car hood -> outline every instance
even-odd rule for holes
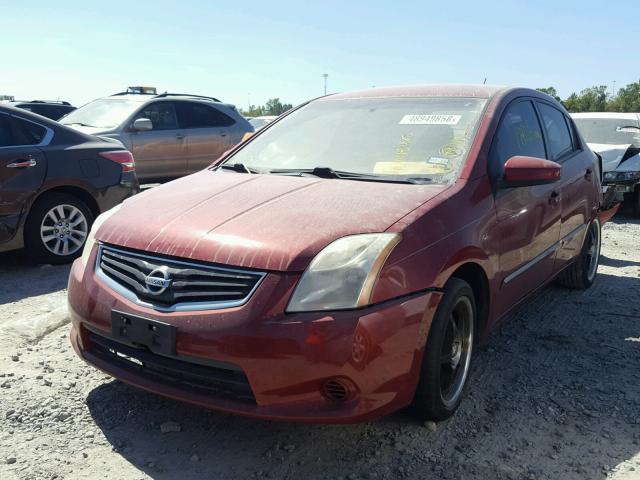
[[[621,144],[619,145],[607,144],[587,143],[588,147],[593,151],[601,155],[603,164],[603,171],[606,172],[616,170],[629,148],[632,147],[632,144]]]
[[[320,250],[336,239],[350,234],[382,232],[414,209],[443,191],[446,186],[400,184],[273,175],[243,174],[231,172],[204,170],[195,174],[146,191],[127,200],[119,211],[109,218],[98,230],[96,238],[102,242],[149,252],[222,264],[275,271],[302,271]]]

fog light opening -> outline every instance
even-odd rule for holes
[[[353,386],[344,379],[332,378],[323,383],[321,391],[322,395],[328,400],[335,403],[343,402],[351,398],[353,391]]]

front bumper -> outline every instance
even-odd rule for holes
[[[77,354],[90,364],[119,379],[152,392],[213,409],[261,418],[324,423],[347,423],[369,420],[406,406],[411,402],[418,380],[427,333],[441,296],[439,292],[423,292],[355,311],[290,314],[281,313],[294,283],[286,274],[269,274],[246,305],[221,310],[163,313],[133,303],[105,286],[91,268],[85,270],[78,259],[72,267],[69,283],[69,308],[72,321],[71,342]],[[176,357],[200,363],[215,363],[233,366],[245,376],[251,391],[252,401],[186,387],[171,378],[159,379],[140,368],[129,368],[97,351],[91,337],[96,334],[108,339],[110,335],[112,309],[172,324],[177,328]],[[348,386],[348,396],[341,402],[328,400],[322,391],[326,381],[336,379]]]

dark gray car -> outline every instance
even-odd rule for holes
[[[137,175],[141,182],[160,181],[180,177],[207,167],[223,153],[241,141],[245,133],[253,131],[253,127],[239,114],[233,105],[220,102],[216,98],[193,95],[164,93],[159,95],[131,94],[123,92],[88,103],[63,118],[59,122],[85,133],[118,139],[132,152],[136,160]]]

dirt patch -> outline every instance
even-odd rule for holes
[[[66,319],[64,309],[67,267],[32,267],[16,256],[0,256],[0,347],[0,479],[108,478],[197,479],[201,478],[348,479],[404,478],[499,479],[640,479],[640,222],[619,216],[604,227],[603,256],[595,286],[585,293],[549,286],[520,308],[495,332],[475,356],[470,387],[459,413],[445,423],[420,425],[405,411],[366,424],[342,426],[304,425],[258,421],[208,411],[158,397],[120,383],[83,364],[71,351],[66,325],[47,332]],[[21,318],[38,328],[21,327]]]

